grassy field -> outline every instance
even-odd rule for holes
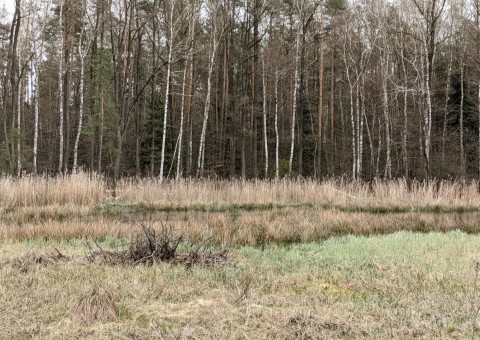
[[[194,338],[353,338],[480,338],[480,266],[480,196],[477,183],[443,182],[409,183],[405,181],[364,183],[333,180],[322,183],[306,180],[287,180],[279,182],[224,182],[190,181],[160,184],[153,180],[123,180],[114,191],[99,177],[82,174],[62,179],[45,178],[0,178],[0,338],[89,338],[93,339]],[[110,254],[118,255],[132,243],[144,226],[151,228],[173,240],[182,238],[177,250],[179,259],[205,251],[207,255],[223,249],[228,250],[225,262],[199,263],[192,267],[183,262],[166,261],[150,265],[102,261]],[[101,261],[90,261],[95,250]]]
[[[329,239],[321,243],[298,244],[287,246],[268,245],[263,250],[255,247],[242,247],[229,251],[230,263],[219,267],[186,269],[182,266],[159,264],[152,266],[111,266],[86,263],[82,256],[84,249],[82,240],[17,242],[2,245],[0,253],[6,263],[0,268],[0,302],[2,306],[0,338],[114,338],[251,338],[466,338],[478,335],[474,315],[480,304],[476,296],[475,261],[480,258],[480,237],[458,232],[421,234],[406,232],[399,232],[386,236],[349,236]],[[82,313],[76,309],[81,300],[96,292],[107,292],[115,311],[110,317],[93,322],[84,322]],[[29,262],[25,254],[49,254],[54,248],[69,256],[70,260],[39,263]],[[101,244],[108,250],[111,240]]]

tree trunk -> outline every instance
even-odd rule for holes
[[[21,177],[22,170],[21,141],[21,116],[22,104],[21,106],[22,100],[22,84],[21,73],[20,71],[18,76],[17,91],[17,177]],[[18,66],[19,70],[21,69],[20,60],[19,58],[18,60]]]
[[[186,64],[183,72],[182,93],[181,99],[180,120],[180,124],[178,140],[178,147],[177,162],[176,177],[176,181],[179,181],[181,177],[182,173],[182,162],[181,164],[182,156],[183,133],[184,127],[184,118],[185,100],[186,84],[187,64]]]
[[[447,74],[445,93],[444,111],[443,120],[442,143],[442,168],[445,169],[446,162],[445,155],[446,142],[447,126],[447,115],[449,110],[449,106],[451,86],[451,77],[452,71],[453,55],[451,51],[450,55],[450,59],[448,63]]]
[[[323,44],[321,35],[323,30],[322,19],[320,19],[321,25],[320,30],[319,45],[318,49],[319,57],[319,76],[318,80],[319,84],[318,91],[319,95],[318,108],[318,125],[317,148],[317,164],[316,168],[317,168],[316,174],[317,178],[321,178],[322,174],[322,168],[321,170],[322,164],[321,160],[322,154],[322,134],[323,112],[323,89],[324,67],[324,57]]]
[[[34,69],[33,67],[34,73],[34,129],[33,152],[33,160],[32,171],[35,176],[37,173],[38,146],[39,124],[39,117],[40,111],[39,104],[39,86],[40,82],[39,68],[37,63],[34,63]]]
[[[105,116],[104,107],[104,100],[105,102],[103,90],[102,88],[100,95],[100,101],[99,120],[100,118],[99,127],[99,131],[98,152],[98,159],[97,170],[99,174],[101,174],[103,169],[102,168],[103,147],[104,125],[104,114]]]
[[[81,38],[80,40],[79,48],[80,64],[80,71],[79,102],[79,115],[78,128],[75,141],[74,147],[74,151],[73,172],[74,174],[78,172],[78,150],[82,129],[84,109],[84,64],[86,53],[81,52]]]
[[[402,29],[401,34],[401,40],[400,49],[401,47],[402,68],[404,80],[403,97],[403,118],[402,141],[402,153],[404,173],[404,177],[407,178],[409,177],[409,172],[408,151],[407,147],[408,129],[408,76],[406,68],[405,59],[404,33]]]
[[[390,124],[389,110],[388,93],[388,86],[387,82],[389,63],[387,52],[384,52],[384,56],[381,58],[382,70],[382,77],[383,111],[385,128],[386,150],[386,160],[384,176],[389,181],[392,177],[392,172],[391,149]]]
[[[172,0],[170,3],[170,25],[168,45],[169,45],[168,52],[167,66],[166,85],[165,95],[164,110],[163,124],[162,143],[161,153],[160,170],[160,176],[159,178],[161,184],[164,178],[164,169],[165,157],[166,143],[168,108],[169,104],[170,90],[171,64],[172,64],[173,44],[174,44],[173,37],[173,28],[174,24],[173,21],[174,3]]]
[[[464,146],[464,100],[465,96],[464,85],[464,67],[465,69],[464,60],[463,54],[461,58],[462,58],[460,68],[460,84],[461,94],[459,114],[460,136],[460,166],[461,176],[463,180],[466,175],[466,162]]]
[[[278,109],[279,97],[278,90],[279,74],[278,69],[277,67],[275,74],[275,83],[274,87],[275,99],[275,180],[278,181],[280,176],[279,175],[279,138],[278,117]]]
[[[263,129],[264,141],[265,163],[265,178],[268,178],[268,167],[269,163],[268,146],[267,123],[267,89],[266,82],[265,61],[265,57],[264,52],[266,51],[263,51],[262,56],[262,63],[263,75],[262,79],[263,91]]]
[[[63,12],[64,0],[60,0],[59,26],[60,32],[60,41],[59,45],[60,51],[59,63],[58,76],[59,98],[59,160],[58,171],[61,175],[63,168],[64,142],[64,93],[63,89],[64,71],[64,40],[63,17]]]
[[[217,45],[216,36],[216,27],[214,27],[214,31],[212,39],[212,47],[211,56],[209,62],[207,85],[207,91],[205,104],[204,109],[204,116],[200,141],[199,150],[199,154],[197,164],[197,176],[199,177],[203,175],[204,166],[205,146],[206,133],[209,114],[210,105],[211,97],[211,89],[212,77],[215,59]]]
[[[295,61],[294,80],[293,94],[292,105],[292,110],[291,133],[291,142],[289,164],[289,175],[292,175],[293,160],[295,143],[295,128],[297,112],[297,100],[298,92],[300,85],[300,69],[299,71],[300,63],[300,52],[301,45],[300,47],[301,39],[301,25],[299,21],[298,25],[296,39]]]
[[[335,45],[331,48],[330,63],[331,63],[330,68],[330,143],[331,147],[330,149],[331,159],[330,164],[331,162],[332,176],[335,172],[334,161],[333,159],[336,152],[335,147],[336,144],[334,138],[334,127],[335,123],[334,119],[335,107]],[[333,38],[332,44],[334,43],[336,38],[335,35],[335,31],[334,29],[332,34]],[[327,138],[325,133],[324,140]],[[344,137],[342,140],[342,146],[343,144]]]

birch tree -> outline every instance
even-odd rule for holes
[[[47,1],[44,5],[43,9],[39,6],[34,6],[34,17],[32,26],[33,28],[31,46],[32,44],[32,74],[33,82],[32,80],[34,108],[34,125],[33,148],[32,174],[36,175],[38,170],[37,166],[38,158],[38,145],[39,129],[40,107],[40,77],[43,53],[44,49],[44,43],[42,35],[44,32],[45,26],[47,22],[50,9],[51,2]]]
[[[61,174],[63,170],[64,143],[64,91],[63,87],[64,73],[64,45],[65,43],[63,19],[64,13],[64,6],[65,0],[59,0],[58,7],[59,5],[59,33],[58,46],[60,54],[59,56],[58,79],[58,99],[59,101],[58,105],[59,123],[59,156],[58,173]]]
[[[289,162],[289,175],[293,174],[292,173],[295,142],[295,128],[297,112],[297,99],[300,86],[300,58],[302,35],[304,32],[302,31],[303,27],[301,15],[303,11],[304,2],[302,1],[296,0],[295,5],[297,14],[297,18],[295,19],[296,27],[295,49],[294,60],[294,68],[293,87],[291,125],[291,142]]]
[[[205,159],[205,143],[210,106],[211,96],[212,77],[218,43],[218,40],[222,33],[221,23],[217,21],[215,15],[218,9],[213,5],[214,7],[209,9],[212,11],[211,16],[210,22],[211,30],[210,51],[210,55],[208,65],[208,69],[206,91],[206,96],[204,108],[203,120],[201,133],[199,145],[199,150],[197,162],[197,176],[199,177],[203,175]]]
[[[269,159],[268,152],[268,145],[267,122],[267,86],[265,66],[265,49],[262,53],[262,69],[263,73],[262,77],[263,97],[263,131],[264,143],[265,163],[264,174],[265,178],[268,178]]]
[[[165,151],[166,145],[167,123],[168,112],[170,92],[170,81],[172,64],[173,60],[174,30],[175,30],[173,17],[174,15],[174,2],[169,0],[168,5],[168,15],[166,15],[167,20],[168,34],[168,38],[167,43],[168,47],[167,68],[166,80],[165,93],[164,110],[163,123],[162,146],[161,150],[160,173],[160,183],[162,183],[164,176]]]
[[[190,102],[190,91],[193,75],[193,57],[194,47],[195,25],[197,18],[196,13],[198,8],[197,5],[197,1],[190,4],[189,14],[188,12],[189,19],[188,30],[189,30],[185,45],[185,50],[188,51],[185,61],[185,64],[183,72],[180,116],[180,123],[178,141],[177,167],[176,172],[176,180],[179,181],[182,175],[182,165],[183,145],[184,125],[184,121],[187,98],[186,98],[188,94],[188,102]]]
[[[77,173],[78,169],[78,150],[82,131],[84,111],[84,99],[85,77],[85,63],[94,35],[90,32],[87,31],[87,23],[85,22],[87,17],[88,0],[84,1],[84,7],[82,11],[83,18],[82,19],[83,24],[81,30],[77,50],[80,66],[79,89],[79,109],[78,126],[75,140],[74,149],[73,169],[73,173]]]
[[[422,90],[425,103],[425,107],[422,111],[422,149],[425,162],[425,171],[428,178],[430,174],[432,120],[433,75],[436,53],[436,48],[438,41],[438,25],[447,0],[428,0],[422,1],[416,0],[412,0],[418,11],[422,20],[421,31],[419,38],[422,42],[421,55]]]

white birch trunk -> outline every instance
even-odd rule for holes
[[[189,176],[192,176],[193,172],[193,126],[190,118],[189,130],[188,153],[188,162],[187,166],[190,170]]]
[[[19,77],[17,87],[17,177],[21,177],[22,168],[21,145],[21,108],[22,86],[22,82],[20,76]],[[19,59],[18,63],[19,71],[21,68],[20,61]]]
[[[164,112],[163,126],[162,143],[161,153],[160,170],[159,180],[162,184],[164,177],[164,170],[165,156],[166,142],[168,110],[170,90],[170,83],[171,69],[173,49],[173,15],[174,3],[172,0],[170,3],[170,17],[169,44],[167,64],[166,87],[165,93]]]
[[[64,74],[64,43],[63,20],[63,8],[64,4],[62,0],[60,2],[59,24],[60,34],[60,41],[59,45],[60,51],[59,70],[58,74],[59,98],[59,152],[59,160],[58,171],[60,175],[62,173],[63,165],[64,143],[64,110],[63,106],[64,102],[63,78]]]
[[[389,62],[387,53],[385,52],[383,57],[381,58],[382,70],[382,83],[383,105],[383,112],[385,124],[386,153],[386,160],[384,176],[387,180],[390,180],[392,176],[391,148],[390,127],[388,93],[387,82],[388,66],[388,62]]]
[[[298,90],[300,85],[299,63],[300,53],[300,45],[301,37],[300,22],[298,26],[296,38],[295,66],[294,77],[293,102],[292,112],[291,133],[291,143],[289,163],[289,175],[293,174],[292,173],[293,161],[295,141],[295,125],[296,121],[297,101]]]
[[[73,172],[75,175],[78,171],[78,150],[80,138],[82,131],[84,108],[84,62],[86,54],[80,51],[82,45],[79,45],[80,65],[80,74],[79,97],[79,115],[78,128],[75,141],[74,148],[74,153]]]
[[[408,123],[408,93],[407,89],[408,85],[408,75],[406,69],[405,59],[404,40],[404,33],[402,29],[401,34],[401,42],[400,46],[401,50],[402,65],[402,69],[404,77],[405,82],[403,92],[403,121],[402,140],[401,144],[404,170],[404,177],[408,178],[409,173],[408,166],[408,152],[407,145]]]
[[[178,140],[178,149],[177,162],[176,177],[176,181],[179,181],[181,177],[182,169],[181,171],[182,165],[181,163],[182,153],[183,134],[184,130],[184,112],[185,106],[186,84],[187,64],[186,62],[185,67],[183,74],[182,95],[181,101],[180,122],[180,126]]]
[[[267,123],[267,93],[266,82],[265,61],[265,57],[263,52],[262,54],[262,59],[263,77],[262,81],[263,89],[263,127],[264,141],[265,163],[265,178],[268,178],[268,167],[269,163],[268,150],[268,146]]]
[[[180,180],[182,173],[181,164],[183,148],[182,147],[184,130],[185,112],[185,101],[188,90],[190,94],[191,89],[193,74],[193,59],[195,30],[196,14],[195,16],[196,6],[197,6],[196,1],[194,1],[191,8],[193,14],[191,18],[190,27],[190,35],[188,43],[190,45],[186,62],[185,67],[183,78],[182,96],[181,111],[181,121],[179,141],[180,145],[179,146],[177,164],[177,168],[176,181]],[[192,133],[190,129],[188,144],[188,152],[187,169],[191,170],[192,158]],[[191,107],[191,97],[189,100],[189,107]],[[189,87],[189,90],[187,88],[187,82]],[[187,81],[187,72],[188,74],[188,82]]]
[[[356,177],[360,178],[362,173],[363,165],[363,159],[364,137],[364,117],[366,117],[365,107],[365,97],[364,93],[365,85],[365,78],[363,72],[361,76],[362,81],[362,85],[359,92],[360,96],[360,101],[361,101],[360,105],[359,120],[360,118],[359,137],[358,146],[359,150],[358,155],[358,164],[357,168],[358,176]]]
[[[357,154],[356,139],[357,139],[355,126],[354,105],[353,84],[352,84],[349,70],[345,54],[344,56],[345,68],[347,79],[349,86],[350,111],[350,117],[352,132],[352,178],[356,180],[357,168]]]
[[[425,147],[425,154],[427,165],[427,173],[429,176],[430,170],[430,157],[431,139],[432,117],[432,103],[431,90],[429,85],[428,85],[430,81],[428,71],[427,74],[427,113],[425,121],[426,121]]]
[[[39,69],[37,63],[34,63],[34,129],[33,152],[33,161],[32,170],[34,175],[38,174],[37,173],[37,167],[38,149],[39,115],[40,111],[39,106]]]
[[[382,142],[381,125],[380,116],[378,119],[378,145],[376,162],[376,166],[375,170],[376,178],[378,178],[380,177],[379,168],[380,157],[382,148]]]
[[[374,159],[374,147],[372,137],[365,110],[362,110],[362,118],[364,119],[367,133],[367,136],[370,148],[370,170],[373,171]]]
[[[209,116],[210,103],[211,99],[211,86],[214,63],[217,45],[215,27],[214,29],[211,55],[209,63],[208,75],[207,84],[207,91],[205,104],[204,109],[204,117],[203,121],[199,147],[199,153],[197,163],[197,176],[201,176],[203,174],[204,166],[205,144],[206,133],[208,120]]]
[[[424,67],[422,67],[422,71],[424,75],[424,87],[426,108],[423,114],[423,130],[424,134],[423,139],[424,150],[423,151],[426,164],[426,168],[427,176],[431,175],[430,174],[430,156],[431,138],[432,116],[432,100],[430,84],[430,76],[429,72],[430,66],[430,62],[428,56],[428,52],[426,38],[424,41],[424,55],[422,59],[424,62]]]
[[[352,132],[352,153],[353,157],[352,164],[352,177],[354,180],[358,178],[356,176],[357,174],[357,158],[356,135],[355,122],[354,109],[353,86],[350,81],[350,79],[349,79],[350,95],[350,113]],[[348,67],[347,69],[347,73],[348,75]],[[348,78],[350,77],[347,75],[347,79]]]

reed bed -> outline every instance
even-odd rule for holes
[[[378,181],[368,183],[341,179],[318,182],[306,179],[282,180],[278,182],[264,181],[214,181],[186,180],[179,182],[160,182],[154,179],[125,179],[119,182],[115,190],[109,190],[105,180],[98,176],[83,174],[63,178],[27,177],[20,179],[0,178],[0,240],[58,239],[119,237],[128,238],[139,223],[150,223],[157,229],[166,226],[193,243],[210,238],[213,243],[230,246],[252,245],[256,246],[271,243],[289,243],[317,241],[340,235],[384,234],[404,230],[426,232],[435,231],[462,230],[469,233],[479,233],[480,194],[477,189],[478,182],[469,183],[449,181],[411,182],[397,180],[388,182]]]
[[[0,178],[0,207],[5,208],[34,206],[67,205],[93,206],[112,201],[123,204],[137,204],[155,207],[185,207],[197,205],[207,205],[211,206],[253,204],[251,205],[315,203],[323,206],[348,207],[389,207],[417,209],[422,207],[465,208],[474,209],[480,207],[479,183],[475,181],[468,182],[456,181],[409,181],[402,179],[390,181],[377,181],[369,182],[353,181],[342,178],[326,180],[322,182],[309,179],[285,179],[278,181],[244,181],[240,180],[226,181],[216,181],[187,179],[179,182],[171,181],[161,182],[157,179],[124,179],[119,182],[114,190],[110,190],[105,180],[100,175],[81,173],[77,175],[51,178],[45,176],[16,178],[8,177]]]
[[[226,247],[236,247],[245,245],[260,246],[267,244],[287,244],[309,242],[318,242],[332,237],[346,235],[362,235],[387,234],[403,231],[425,232],[459,230],[472,234],[480,232],[477,213],[449,214],[426,213],[374,214],[362,212],[347,212],[336,210],[306,209],[288,208],[264,211],[221,213],[202,213],[198,212],[174,213],[165,213],[142,216],[134,215],[116,217],[78,214],[59,219],[39,217],[32,219],[18,217],[18,222],[0,221],[0,241],[14,242],[41,239],[48,240],[52,239],[63,240],[105,239],[111,237],[121,240],[128,240],[141,229],[141,224],[147,224],[159,232],[166,230],[179,237],[187,244],[202,244],[207,238],[211,244]]]
[[[96,204],[102,201],[105,197],[105,183],[100,176],[81,173],[80,174],[62,177],[34,176],[26,176],[19,179],[11,177],[4,177],[0,178],[0,206],[4,208],[36,206],[65,205],[83,205],[88,206]]]
[[[321,182],[308,179],[285,179],[277,182],[273,181],[207,181],[187,180],[179,182],[172,182],[160,183],[156,179],[128,180],[121,181],[117,189],[118,199],[123,202],[134,202],[153,205],[200,204],[243,204],[247,203],[264,204],[268,203],[283,204],[310,202],[343,206],[391,206],[408,207],[431,206],[480,206],[480,195],[477,182],[441,181],[409,182],[403,179],[388,181],[361,182],[342,179],[334,179]]]

